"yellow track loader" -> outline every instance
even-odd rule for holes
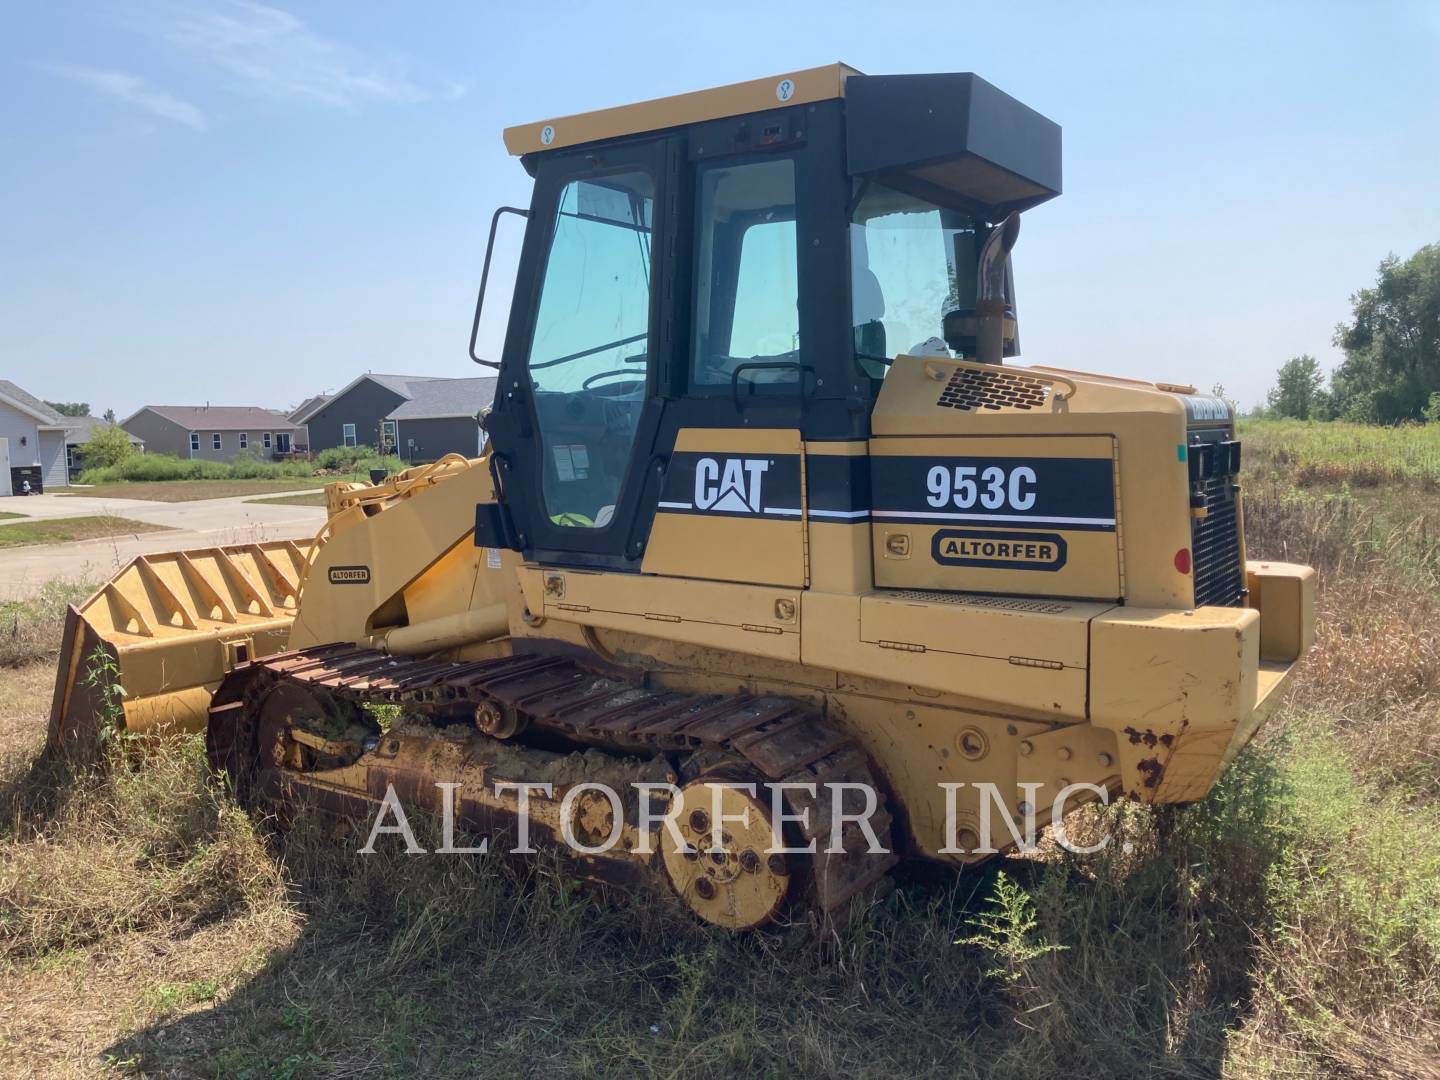
[[[118,673],[128,729],[205,728],[209,756],[248,801],[301,799],[378,826],[420,807],[478,834],[515,835],[558,850],[577,876],[671,892],[701,919],[733,929],[757,927],[806,905],[833,919],[884,888],[899,857],[968,865],[1017,844],[1016,821],[1058,819],[1078,801],[1122,795],[1157,805],[1197,801],[1254,733],[1313,636],[1314,574],[1308,567],[1246,560],[1233,409],[1190,386],[1004,362],[1020,352],[1011,256],[1022,214],[1061,192],[1060,131],[1054,123],[970,73],[874,77],[837,65],[508,129],[504,141],[533,179],[533,198],[518,214],[526,223],[502,355],[492,363],[497,380],[485,454],[410,469],[371,486],[331,485],[327,526],[312,545],[266,544],[140,557],[70,616],[51,717],[56,748],[97,723],[97,667]]]

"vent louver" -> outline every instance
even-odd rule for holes
[[[1245,596],[1244,569],[1241,565],[1237,482],[1240,463],[1239,443],[1228,441],[1206,445],[1191,445],[1189,454],[1192,508],[1205,512],[1192,525],[1192,570],[1195,606],[1241,606]]]
[[[912,600],[936,603],[944,603],[976,607],[1046,614],[1064,614],[1073,609],[1071,605],[1047,600],[920,590],[894,589],[874,594],[885,599]]]
[[[1007,409],[1028,410],[1043,407],[1050,396],[1050,387],[1041,381],[1001,369],[984,369],[972,367],[960,367],[952,373],[937,402],[938,406],[971,411],[986,409],[999,411]]]

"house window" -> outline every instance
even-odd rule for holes
[[[239,449],[244,450],[248,449],[248,433],[244,432],[240,432],[238,437],[239,441]]]
[[[381,420],[382,451],[386,453],[392,452],[397,444],[397,422],[393,420]]]
[[[222,449],[222,434],[217,432],[212,434],[212,448],[217,451]]]
[[[190,439],[190,448],[192,453],[200,451],[200,438],[199,433],[191,432],[189,437]]]
[[[262,444],[264,449],[270,449],[272,445],[272,434],[269,432],[264,432],[262,438]]]
[[[342,425],[342,441],[344,446],[353,447],[356,445],[356,425],[352,423],[347,423]]]
[[[277,433],[275,437],[277,453],[284,454],[290,453],[291,447],[291,436],[287,433]]]

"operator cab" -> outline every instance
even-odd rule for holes
[[[901,353],[975,358],[990,338],[993,362],[1019,349],[1008,257],[1020,212],[1060,193],[1059,127],[972,74],[872,77],[835,65],[787,76],[508,129],[505,140],[535,180],[493,410],[487,422],[510,543],[541,563],[639,570],[658,516],[700,512],[802,523],[800,456],[778,443],[748,467],[744,440],[716,434],[715,449],[734,444],[737,456],[703,452],[695,432],[793,432],[796,443],[865,440],[871,408],[890,364]]]

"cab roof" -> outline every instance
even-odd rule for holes
[[[799,105],[844,97],[846,78],[863,73],[840,62],[730,85],[510,127],[503,132],[507,152],[517,156],[767,110],[786,105]]]
[[[505,130],[506,149],[528,162],[544,152],[844,98],[844,167],[853,178],[872,180],[937,204],[965,208],[995,221],[1012,211],[1025,211],[1061,193],[1061,129],[1057,124],[970,72],[868,76],[846,64],[837,63],[701,91],[513,127]]]

